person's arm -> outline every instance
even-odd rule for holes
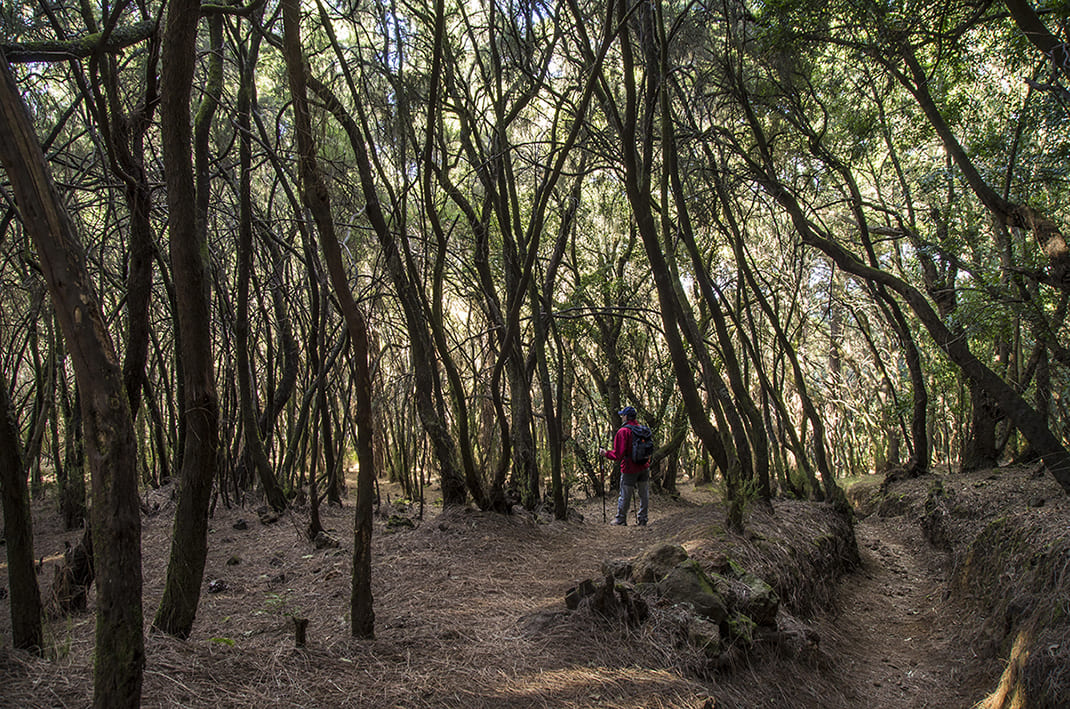
[[[603,455],[612,460],[620,461],[626,458],[630,432],[626,426],[622,426],[616,433],[614,439],[614,446],[612,450],[604,451]]]

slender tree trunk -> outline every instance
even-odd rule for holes
[[[22,463],[20,438],[8,394],[8,382],[0,370],[0,491],[4,520],[4,538],[6,542],[12,635],[12,646],[39,655],[43,653],[40,595],[35,573],[32,525],[29,491]]]
[[[298,345],[295,337],[283,291],[283,281],[286,263],[278,248],[268,234],[262,240],[276,272],[269,278],[269,287],[271,291],[272,307],[277,325],[278,338],[281,342],[282,369],[269,406],[265,407],[259,421],[259,428],[262,439],[269,448],[274,435],[277,420],[283,409],[292,396],[295,388],[299,361]]]
[[[962,465],[962,471],[971,471],[996,467],[998,463],[998,454],[996,442],[997,434],[997,423],[1001,417],[995,403],[985,390],[977,382],[971,381],[968,387],[971,408],[970,419],[970,434],[964,442]]]
[[[182,410],[185,429],[178,502],[176,507],[170,555],[163,596],[153,621],[154,628],[179,638],[189,637],[198,606],[207,552],[208,506],[217,463],[219,406],[213,370],[210,286],[203,220],[199,216],[191,154],[193,145],[190,117],[190,100],[196,56],[197,25],[200,12],[200,0],[178,0],[169,5],[162,52],[161,109],[161,134],[170,224],[170,252],[176,301],[183,386]],[[210,121],[212,95],[209,91],[198,117],[201,126]],[[223,71],[213,58],[211,72]]]
[[[235,325],[235,362],[246,458],[254,467],[268,503],[277,512],[286,508],[286,497],[273,471],[262,439],[253,394],[253,372],[249,355],[249,289],[252,267],[253,229],[254,219],[251,192],[251,126],[250,113],[255,102],[255,68],[259,52],[260,34],[254,30],[251,49],[243,59],[241,84],[238,97],[239,179],[239,228],[237,294]]]
[[[60,381],[61,399],[64,411],[65,432],[64,443],[64,468],[66,475],[60,486],[60,510],[66,531],[80,528],[84,523],[87,516],[84,445],[83,440],[81,402],[77,386],[73,386],[73,392],[68,391],[66,376],[61,376]]]
[[[73,225],[61,201],[36,138],[28,112],[5,59],[0,58],[0,161],[7,173],[25,229],[33,239],[82,392],[86,446],[93,483],[92,529],[95,538],[98,590],[93,704],[99,709],[139,706],[145,658],[142,630],[140,512],[137,490],[137,446],[120,367]]]
[[[328,190],[319,171],[307,100],[306,68],[301,48],[300,29],[300,8],[298,0],[284,0],[282,5],[284,24],[284,50],[293,102],[295,128],[304,200],[316,222],[332,287],[338,299],[349,331],[353,351],[356,379],[358,480],[354,532],[354,551],[351,602],[351,632],[355,637],[374,637],[374,617],[371,588],[371,556],[372,510],[376,475],[373,445],[373,391],[369,361],[369,340],[365,320],[354,299],[348,281],[339,243],[335,231]]]

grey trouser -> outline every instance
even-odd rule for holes
[[[617,524],[625,524],[632,497],[637,488],[639,495],[639,505],[637,513],[637,523],[644,526],[647,522],[648,516],[649,488],[649,478],[644,475],[621,475],[619,503],[616,519]],[[644,478],[640,480],[636,478]]]

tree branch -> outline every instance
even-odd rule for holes
[[[104,32],[91,33],[77,39],[20,43],[8,42],[0,42],[0,51],[7,59],[9,63],[54,62],[85,58],[98,53],[116,53],[150,38],[157,31],[157,23],[151,19],[126,27],[117,28],[105,36]]]

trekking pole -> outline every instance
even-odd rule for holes
[[[601,493],[602,499],[603,523],[606,523],[606,498],[607,492],[606,487],[605,462],[605,458],[599,451],[599,456],[601,460],[600,467],[602,481],[602,488]]]

